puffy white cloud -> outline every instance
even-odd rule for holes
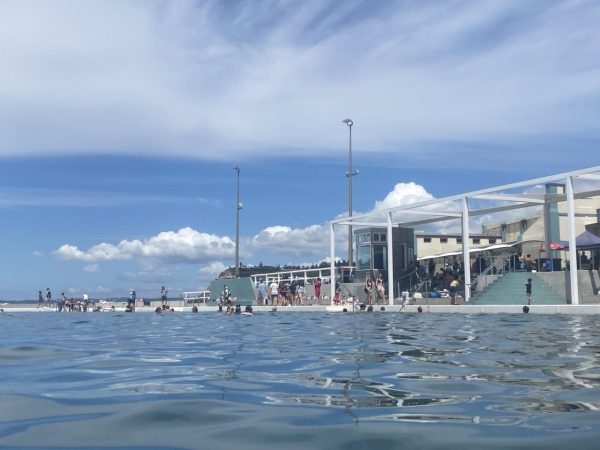
[[[219,261],[215,261],[208,265],[199,269],[199,275],[204,278],[213,278],[217,276],[226,269],[228,266]]]
[[[228,237],[222,237],[212,234],[202,233],[187,227],[176,232],[170,231],[162,232],[155,236],[143,241],[139,240],[123,240],[116,245],[105,243],[98,244],[84,251],[75,246],[67,244],[61,246],[55,253],[63,260],[76,260],[88,262],[118,260],[127,260],[135,258],[143,258],[158,259],[170,263],[205,263],[223,258],[233,258],[235,253],[235,243]]]
[[[98,264],[86,264],[83,269],[85,272],[92,273],[97,272],[99,271],[99,267]]]
[[[399,183],[395,185],[393,190],[389,193],[386,196],[383,200],[375,202],[374,210],[384,209],[399,206],[430,200],[434,198],[433,195],[426,191],[424,187],[413,182],[407,183]]]

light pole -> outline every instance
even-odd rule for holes
[[[358,169],[354,173],[352,170],[352,131],[353,121],[350,119],[346,119],[342,122],[347,124],[349,128],[349,169],[346,175],[349,180],[349,194],[348,192],[349,200],[349,209],[348,213],[349,217],[352,217],[352,177],[358,174]],[[352,225],[349,225],[348,250],[348,262],[349,266],[353,266],[353,246],[352,229]]]
[[[240,169],[241,168],[237,167],[232,168],[237,172],[237,186],[236,209],[236,241],[235,264],[235,277],[238,278],[239,276],[239,212],[243,207],[240,201]]]

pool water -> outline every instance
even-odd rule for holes
[[[0,448],[36,448],[301,449],[458,449],[557,448],[600,448],[600,319],[595,316],[336,313],[294,313],[276,312],[247,317],[216,314],[152,314],[96,313],[48,314],[4,313],[0,318]]]

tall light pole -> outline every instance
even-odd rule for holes
[[[349,180],[349,195],[349,209],[348,213],[349,217],[352,217],[352,177],[358,174],[358,169],[354,173],[352,170],[352,131],[353,121],[350,119],[345,119],[342,123],[346,123],[349,128],[349,169],[346,175]],[[353,246],[352,229],[352,225],[349,225],[348,250],[348,263],[351,267],[353,264]]]
[[[237,167],[232,168],[237,172],[237,186],[236,209],[236,242],[235,265],[235,277],[238,278],[239,276],[239,213],[242,208],[242,204],[240,202],[240,169],[241,168]]]

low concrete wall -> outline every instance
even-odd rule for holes
[[[600,297],[598,293],[600,289],[600,276],[598,271],[578,270],[578,280],[580,299],[580,304],[593,304],[600,303]],[[538,272],[537,275],[559,295],[569,303],[571,303],[570,280],[570,272],[564,271],[558,271],[556,272]]]

